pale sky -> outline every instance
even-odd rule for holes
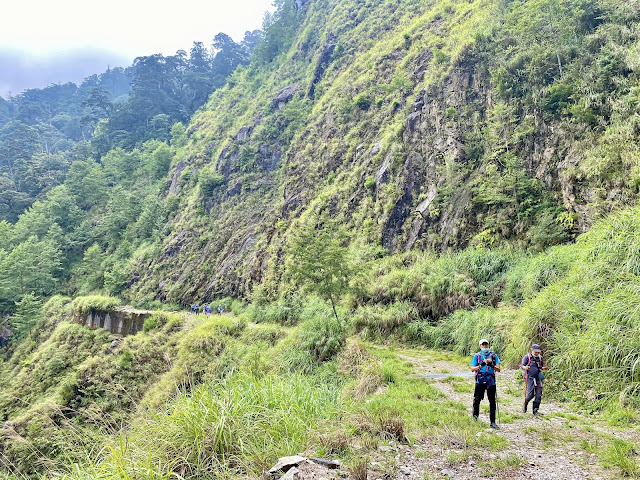
[[[198,40],[209,44],[214,35],[222,31],[237,40],[241,39],[245,31],[260,28],[265,11],[271,7],[272,0],[179,0],[175,1],[125,0],[111,0],[104,2],[81,0],[14,0],[3,4],[1,11],[4,19],[0,34],[0,47],[12,47],[36,54],[59,50],[91,46],[124,54],[132,59],[136,56],[147,55],[155,53],[172,54],[179,49],[189,50],[193,41]]]
[[[271,0],[179,0],[170,2],[154,0],[111,0],[104,2],[81,0],[13,0],[3,3],[0,11],[4,20],[0,33],[0,96],[11,90],[14,94],[25,88],[40,87],[52,82],[80,81],[86,76],[106,70],[107,66],[128,66],[135,57],[159,53],[170,55],[181,49],[189,51],[194,41],[201,41],[208,47],[216,33],[225,32],[239,42],[246,31],[261,28],[264,12],[273,9]],[[104,64],[103,69],[92,66],[85,72],[82,67],[94,51],[94,64]],[[76,70],[64,79],[66,69],[62,64],[73,64]],[[39,71],[43,85],[36,84]],[[12,58],[11,62],[2,62],[2,58]],[[54,77],[47,76],[55,67]],[[24,78],[34,78],[30,82]]]

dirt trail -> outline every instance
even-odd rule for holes
[[[608,431],[593,421],[570,412],[563,406],[544,396],[541,408],[542,417],[522,413],[523,385],[518,379],[520,371],[506,369],[497,375],[500,421],[500,430],[496,432],[489,428],[486,432],[504,437],[509,445],[499,451],[468,451],[452,448],[443,450],[440,455],[416,456],[414,452],[426,449],[432,446],[418,443],[410,448],[397,447],[402,452],[397,459],[400,466],[408,467],[396,478],[446,478],[475,480],[490,478],[498,479],[543,480],[606,479],[617,478],[615,472],[607,471],[600,466],[596,454],[585,451],[584,447],[598,442],[597,432]],[[425,379],[450,399],[467,405],[471,415],[474,377],[450,377]],[[421,376],[448,373],[462,373],[470,370],[464,365],[446,360],[398,354],[399,358],[412,363],[416,376]],[[481,407],[480,421],[488,424],[488,402],[485,397]],[[490,465],[500,463],[500,469],[492,469]],[[451,461],[452,457],[461,461]]]

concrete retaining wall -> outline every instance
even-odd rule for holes
[[[92,329],[98,328],[102,328],[116,334],[127,335],[135,334],[143,329],[144,320],[153,314],[151,311],[136,310],[122,307],[108,312],[100,311],[92,311],[82,314],[76,314],[76,319],[79,323],[83,324]]]

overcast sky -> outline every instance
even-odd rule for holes
[[[164,2],[145,0],[111,0],[107,2],[88,2],[84,0],[24,0],[7,2],[1,8],[3,20],[0,30],[0,95],[16,94],[27,88],[42,87],[52,83],[72,81],[78,82],[88,75],[106,70],[107,66],[128,66],[135,57],[157,53],[169,55],[180,49],[188,51],[194,41],[201,41],[208,45],[217,33],[225,32],[237,40],[242,39],[245,31],[260,28],[265,11],[271,8],[272,0],[181,0],[174,2]]]

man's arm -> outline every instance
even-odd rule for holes
[[[501,370],[500,364],[501,362],[498,356],[494,354],[495,358],[493,367],[496,372],[500,372]]]
[[[478,355],[474,355],[471,362],[471,370],[472,372],[476,372],[484,365],[478,365],[478,363],[477,359]]]
[[[542,358],[541,360],[541,370],[547,370],[550,368],[544,364],[544,360]]]

